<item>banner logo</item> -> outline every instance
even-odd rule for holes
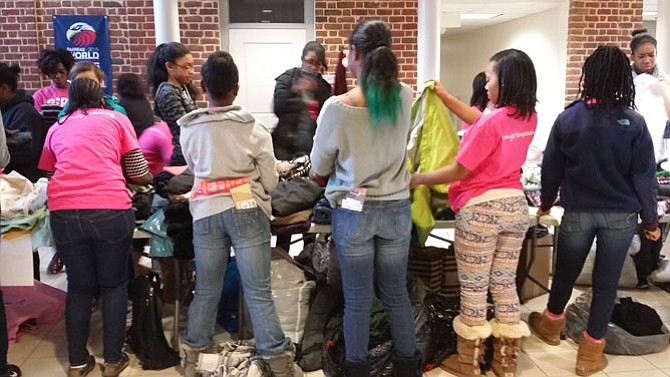
[[[53,15],[54,41],[54,46],[56,49],[61,48],[65,49],[71,53],[77,62],[84,61],[90,62],[101,68],[105,74],[105,78],[102,87],[106,94],[112,95],[112,72],[111,51],[109,38],[108,17],[104,15]]]
[[[96,33],[94,28],[88,24],[83,22],[78,22],[71,25],[67,31],[66,35],[68,40],[76,46],[82,47],[87,46],[93,44],[96,40]]]

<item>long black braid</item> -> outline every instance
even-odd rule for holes
[[[87,114],[87,109],[96,108],[106,108],[103,98],[104,94],[102,88],[97,81],[87,78],[77,78],[70,83],[68,90],[68,105],[64,116],[59,121],[59,125],[66,121],[69,116],[76,111],[81,109],[84,114]]]
[[[580,91],[579,96],[588,103],[599,107],[602,106],[606,107],[621,106],[634,109],[635,88],[629,59],[625,53],[619,48],[615,46],[599,46],[586,60],[583,66],[580,81]]]

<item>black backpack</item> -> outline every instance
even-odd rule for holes
[[[170,347],[165,337],[162,324],[162,301],[160,297],[160,277],[154,273],[149,273],[148,275],[136,277],[133,281],[133,318],[132,325],[127,334],[127,342],[133,352],[140,361],[143,369],[148,370],[162,370],[179,364],[180,358],[177,352]]]

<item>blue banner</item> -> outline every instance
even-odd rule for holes
[[[68,50],[74,57],[77,62],[84,61],[91,62],[95,64],[103,70],[105,74],[105,80],[103,84],[103,88],[106,94],[112,95],[112,74],[111,59],[108,24],[108,17],[103,15],[53,15],[54,37],[54,45],[56,49],[62,48]]]

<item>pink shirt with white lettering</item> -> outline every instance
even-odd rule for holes
[[[132,124],[126,116],[116,111],[104,109],[89,109],[87,116],[79,110],[61,120],[62,124],[56,123],[49,128],[39,164],[40,170],[55,171],[47,187],[48,210],[101,209],[123,210],[131,208],[131,200],[121,165],[122,156],[131,150],[140,149]]]
[[[516,118],[511,115],[516,108],[510,106],[494,109],[491,113],[481,116],[468,130],[464,135],[456,161],[471,172],[463,180],[452,183],[449,187],[449,196],[453,210],[457,211],[472,198],[483,194],[492,189],[523,189],[521,182],[521,168],[526,159],[528,149],[534,136],[537,124],[537,117],[535,113],[525,118]]]
[[[54,104],[59,106],[63,108],[68,101],[68,88],[58,88],[52,84],[37,91],[33,94],[34,104],[35,109],[40,113],[43,104]]]

